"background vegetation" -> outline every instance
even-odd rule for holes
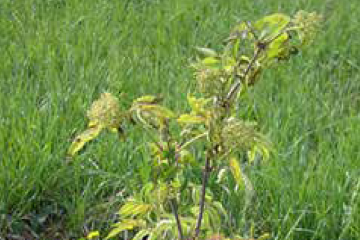
[[[292,14],[298,10],[317,11],[325,16],[323,31],[313,46],[292,60],[285,66],[267,71],[260,82],[249,95],[247,106],[247,118],[257,120],[274,144],[275,152],[268,163],[252,173],[259,201],[254,208],[254,220],[257,232],[271,232],[274,239],[360,239],[360,233],[360,123],[360,33],[360,8],[357,0],[340,1],[332,0],[289,1],[281,0],[253,1],[219,1],[201,0],[163,1],[157,0],[95,1],[35,0],[19,1],[1,0],[0,5],[0,237],[45,235],[50,239],[80,237],[92,229],[104,227],[114,219],[114,213],[128,193],[135,191],[146,177],[145,152],[139,151],[139,141],[129,140],[120,148],[114,135],[105,135],[71,163],[66,160],[66,153],[73,136],[84,128],[86,121],[83,116],[94,99],[108,89],[114,94],[123,93],[123,103],[127,105],[133,98],[146,94],[161,94],[170,108],[186,108],[186,93],[193,88],[191,61],[196,55],[195,46],[216,47],[226,38],[231,27],[238,20],[255,20],[265,15],[277,12]],[[236,194],[217,189],[217,198],[222,200],[235,218],[225,226],[232,232],[241,226],[241,208],[243,199]]]

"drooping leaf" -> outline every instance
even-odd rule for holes
[[[149,240],[153,240],[164,239],[164,236],[166,232],[170,231],[173,227],[175,223],[175,222],[171,220],[165,219],[166,220],[161,220],[157,223],[155,227],[152,231],[149,237]],[[174,233],[175,232],[171,233],[175,236],[176,236],[176,232]]]
[[[143,220],[139,219],[139,220],[130,219],[126,219],[122,221],[113,225],[113,229],[110,232],[105,239],[106,240],[108,240],[116,236],[120,233],[126,230],[131,230],[137,227],[144,227],[146,226],[146,222]]]
[[[183,114],[177,119],[178,123],[183,124],[201,124],[205,123],[206,119],[203,117],[197,115],[191,114]]]
[[[165,107],[159,105],[153,104],[155,105],[148,105],[144,104],[146,105],[142,105],[138,108],[142,111],[146,111],[153,114],[155,116],[162,119],[170,119],[175,117],[175,114],[170,110]]]
[[[133,200],[129,200],[131,201],[126,202],[120,209],[118,213],[122,216],[125,217],[133,216],[142,215],[146,214],[151,211],[152,207],[152,205],[134,201]]]
[[[271,238],[271,235],[269,233],[265,233],[261,235],[257,240],[266,240]]]
[[[194,157],[192,153],[191,153],[187,150],[183,149],[185,150],[181,150],[180,155],[178,161],[179,163],[186,164],[195,165],[196,163],[195,157]]]
[[[191,108],[194,113],[202,115],[207,112],[206,107],[208,103],[212,100],[209,98],[198,98],[194,97],[189,94],[188,93],[187,99],[189,104]]]
[[[239,163],[237,159],[235,157],[231,157],[229,161],[229,166],[232,174],[238,186],[244,185],[243,184],[243,180],[241,172],[241,168]]]
[[[151,230],[147,229],[142,229],[144,230],[141,230],[136,234],[132,240],[143,240],[145,237],[150,235],[151,234]]]
[[[126,117],[127,113],[122,113],[120,110],[118,100],[111,94],[106,92],[102,94],[98,100],[94,101],[90,108],[87,112],[87,117],[89,118],[88,129],[83,132],[76,137],[69,148],[68,153],[70,156],[74,156],[78,152],[85,146],[85,144],[94,139],[98,136],[103,129],[108,129],[114,132],[118,132],[121,123]]]
[[[167,123],[169,119],[175,118],[175,114],[172,111],[165,107],[157,104],[158,100],[152,96],[146,96],[141,98],[134,101],[132,106],[130,112],[134,113],[134,119],[144,125],[149,126],[154,129],[165,130],[167,129]]]
[[[227,173],[227,169],[223,168],[218,172],[216,184],[217,183],[219,184],[223,182],[225,178]]]
[[[212,204],[212,205],[217,211],[217,212],[226,218],[228,217],[228,214],[224,207],[222,203],[218,201],[214,201]]]
[[[161,102],[162,100],[162,98],[160,97],[150,95],[147,95],[140,97],[133,101],[133,104],[157,104]]]
[[[250,163],[254,161],[256,157],[257,154],[259,154],[261,155],[263,160],[268,160],[270,155],[269,147],[268,144],[256,144],[247,152],[248,156],[248,159]]]
[[[82,149],[85,145],[87,143],[96,138],[100,133],[102,129],[103,129],[101,125],[94,125],[94,126],[86,130],[82,133],[75,137],[74,141],[72,143],[69,148],[68,153],[71,156],[73,156]]]

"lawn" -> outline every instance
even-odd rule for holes
[[[193,71],[190,66],[197,54],[195,47],[200,46],[219,48],[234,24],[240,20],[255,20],[265,15],[277,12],[292,14],[301,9],[321,13],[324,17],[322,30],[314,43],[297,56],[275,68],[266,71],[258,85],[250,92],[244,107],[244,118],[256,121],[272,142],[274,150],[269,161],[252,172],[251,178],[254,182],[258,200],[253,213],[256,233],[269,232],[275,240],[294,240],[303,239],[326,240],[332,239],[349,240],[360,240],[360,7],[358,1],[315,0],[301,1],[269,0],[265,1],[157,0],[92,0],[30,0],[22,1],[0,0],[0,125],[0,239],[31,239],[36,236],[40,239],[77,239],[93,229],[106,229],[115,219],[114,214],[128,194],[138,188],[146,155],[141,149],[146,139],[136,132],[127,141],[119,143],[117,136],[104,134],[81,154],[71,161],[65,155],[74,136],[86,127],[85,113],[91,104],[102,92],[109,91],[120,97],[122,104],[127,105],[134,98],[146,94],[163,95],[167,107],[174,109],[187,109],[186,94],[194,90]],[[240,232],[244,201],[241,195],[229,195],[224,191],[216,191],[233,218],[223,226],[230,232]],[[215,182],[215,178],[210,181],[210,187]]]

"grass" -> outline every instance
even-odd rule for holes
[[[253,212],[258,232],[270,231],[274,239],[294,240],[299,239],[360,239],[360,199],[359,195],[360,157],[360,111],[360,33],[360,9],[356,0],[342,1],[329,0],[293,1],[278,0],[258,1],[213,1],[207,0],[191,1],[129,0],[125,1],[45,0],[14,1],[3,0],[0,4],[0,238],[9,234],[20,234],[31,231],[55,239],[57,233],[69,237],[80,237],[89,229],[102,227],[112,220],[112,214],[130,190],[135,190],[139,181],[137,173],[144,161],[139,148],[143,143],[140,135],[120,145],[115,137],[105,135],[71,163],[66,161],[66,151],[73,136],[85,127],[85,111],[101,92],[108,90],[114,93],[123,93],[123,103],[128,104],[131,99],[142,94],[162,94],[171,108],[186,108],[185,96],[194,86],[189,64],[196,54],[195,46],[217,47],[227,35],[231,27],[239,19],[255,20],[273,12],[293,13],[300,9],[322,12],[326,19],[323,30],[314,45],[288,63],[266,72],[263,79],[249,95],[245,117],[257,120],[274,144],[275,151],[270,162],[256,170],[252,174],[258,194],[259,202]],[[243,203],[242,196],[221,194],[221,198],[235,219],[227,226],[232,230],[240,228],[242,213],[239,208]]]

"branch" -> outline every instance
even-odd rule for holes
[[[205,201],[205,195],[206,191],[207,183],[211,169],[210,166],[210,157],[208,156],[207,155],[206,160],[205,167],[203,173],[203,178],[201,194],[200,198],[199,209],[199,213],[196,226],[195,231],[194,239],[197,239],[199,235],[202,221],[204,211]]]
[[[246,69],[244,73],[243,79],[244,78],[245,80],[252,67],[256,61],[260,54],[260,52],[264,49],[258,47],[254,55]],[[238,91],[241,85],[241,81],[240,79],[234,83],[228,93],[226,97],[226,101],[230,101]]]
[[[257,59],[262,51],[266,49],[266,47],[278,38],[283,34],[289,31],[288,27],[289,23],[288,25],[284,27],[285,28],[272,38],[264,42],[258,41],[257,43],[258,47],[254,55],[249,64],[244,72],[244,74],[243,78],[246,79],[246,78]],[[238,91],[241,85],[241,79],[240,79],[234,83],[231,88],[227,95],[226,100],[226,101],[230,101]],[[245,22],[250,30],[255,37],[257,40],[257,38],[254,31],[249,22]]]
[[[179,215],[178,216],[177,202],[175,198],[172,198],[171,200],[170,198],[170,202],[173,214],[174,214],[178,230],[178,236],[179,240],[183,240],[183,235],[181,223]]]

